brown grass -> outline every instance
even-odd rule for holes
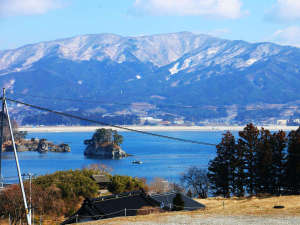
[[[184,211],[178,212],[169,212],[160,214],[142,215],[137,216],[133,217],[127,217],[115,218],[106,220],[102,220],[84,223],[82,225],[102,225],[106,224],[113,225],[120,225],[137,222],[159,222],[159,224],[163,224],[170,216],[179,215],[187,215],[191,218],[195,218],[200,216],[209,217],[216,217],[221,215],[228,216],[269,216],[273,217],[294,216],[300,216],[300,196],[283,196],[279,197],[270,197],[260,198],[256,197],[246,198],[234,198],[228,199],[220,198],[194,199],[207,206],[206,209],[202,210],[192,211],[188,212]],[[272,208],[276,205],[282,205],[286,208],[280,209],[276,209]]]
[[[207,206],[204,212],[205,214],[209,214],[214,215],[212,214],[235,215],[258,215],[256,216],[265,215],[281,215],[300,216],[300,196],[280,196],[278,197],[270,197],[260,198],[256,197],[242,198],[238,199],[238,198],[225,199],[223,198],[210,198],[202,200],[195,199],[198,201]],[[272,208],[276,205],[281,205],[285,207],[282,209],[276,209]]]
[[[279,197],[267,197],[235,198],[227,199],[221,198],[195,199],[206,206],[206,209],[202,210],[192,211],[188,212],[184,211],[178,212],[170,212],[162,213],[158,215],[156,211],[154,214],[146,215],[142,215],[131,217],[123,217],[104,220],[101,220],[84,223],[81,225],[102,225],[106,224],[115,225],[122,225],[130,223],[139,222],[159,222],[159,224],[164,224],[164,221],[167,221],[170,216],[179,215],[187,215],[191,218],[196,218],[200,216],[206,217],[231,216],[269,216],[273,217],[296,216],[300,216],[300,196],[283,196]],[[281,205],[286,208],[280,209],[276,209],[272,208],[276,205]],[[6,221],[0,221],[0,224],[7,224]],[[57,223],[49,222],[48,224],[59,224]],[[59,221],[63,221],[60,217]],[[50,221],[50,220],[45,218],[45,220]]]

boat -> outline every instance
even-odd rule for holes
[[[132,160],[132,164],[142,164],[143,162],[138,160],[134,160],[133,162]]]

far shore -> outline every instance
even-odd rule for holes
[[[145,126],[127,125],[121,127],[124,127],[136,130],[143,131],[199,131],[238,131],[243,130],[244,126]],[[31,133],[44,132],[92,132],[100,128],[110,128],[119,131],[126,131],[126,130],[118,128],[106,126],[24,126],[19,128],[20,131],[26,131]],[[264,126],[256,126],[260,129],[262,127],[269,130],[274,131],[282,130],[287,131],[292,130],[296,130],[299,126],[292,126],[270,125]]]

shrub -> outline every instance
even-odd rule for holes
[[[108,188],[108,189],[111,193],[118,194],[124,192],[136,191],[142,189],[144,189],[146,185],[145,185],[144,181],[137,178],[133,178],[129,176],[125,176],[115,175],[111,177],[111,182]]]

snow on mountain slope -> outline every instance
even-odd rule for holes
[[[206,35],[196,35],[186,32],[169,34],[134,37],[124,37],[112,34],[106,34],[86,35],[70,38],[28,45],[12,50],[0,51],[0,71],[7,72],[19,71],[27,68],[39,60],[44,57],[54,56],[75,61],[92,60],[90,59],[101,61],[108,58],[116,62],[121,63],[127,60],[126,52],[130,52],[135,57],[142,62],[150,62],[157,66],[164,66],[178,59],[185,54],[203,45],[208,40],[215,39]]]
[[[30,95],[76,99],[87,98],[97,100],[113,102],[125,102],[127,106],[132,103],[141,102],[148,104],[170,104],[195,106],[204,105],[243,105],[260,103],[275,104],[282,104],[299,101],[300,95],[298,91],[300,85],[300,48],[282,46],[270,43],[249,43],[242,41],[233,41],[215,38],[210,36],[182,32],[178,33],[133,37],[124,37],[112,34],[105,34],[85,35],[58,40],[28,45],[16,49],[0,51],[0,85],[8,89],[7,93],[16,95],[21,93],[24,99],[32,101],[38,105],[47,104],[52,107],[53,102],[49,101],[45,103],[44,99],[30,99]],[[62,109],[74,107],[72,102],[56,103],[55,107]],[[110,113],[114,110],[131,110],[124,106],[111,108],[102,106]],[[163,113],[178,113],[178,108],[162,108]],[[193,115],[201,118],[205,115],[212,116],[196,110]],[[96,105],[85,105],[81,110],[93,109]],[[183,109],[180,113],[185,116],[190,116],[190,111]],[[238,113],[239,120],[246,119]],[[226,117],[226,113],[222,112],[219,116]]]
[[[287,53],[291,50],[291,47],[285,47],[269,43],[250,44],[246,42],[240,41],[228,41],[218,40],[208,45],[204,45],[197,49],[185,55],[178,60],[167,66],[171,76],[184,70],[187,73],[194,72],[198,70],[203,68],[214,67],[218,66],[221,70],[225,70],[229,68],[235,69],[242,70],[255,64],[255,63],[262,62],[267,60],[271,57],[275,56],[282,57],[279,55]],[[294,48],[295,51],[300,52],[299,49]]]

